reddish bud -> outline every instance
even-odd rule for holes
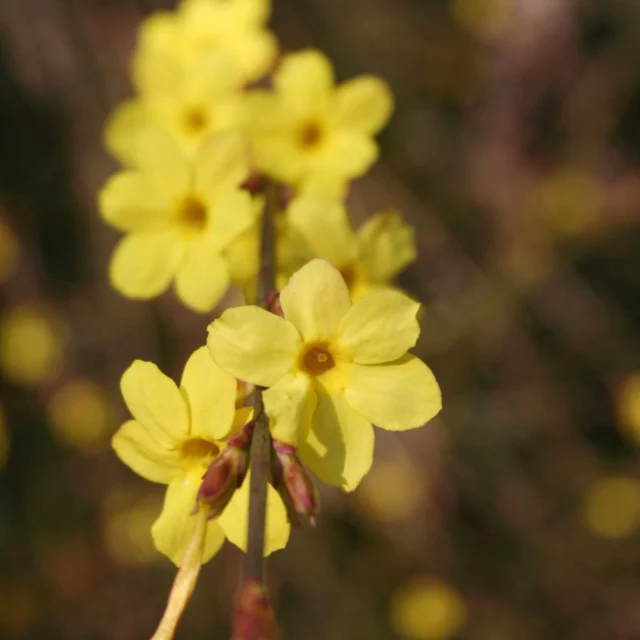
[[[281,635],[264,585],[258,579],[249,579],[242,586],[236,602],[233,624],[232,640],[280,640]]]
[[[315,527],[316,517],[319,511],[319,496],[316,488],[307,472],[297,456],[295,448],[290,445],[273,440],[273,449],[275,456],[273,460],[273,482],[275,487],[279,492],[287,509],[290,522],[295,525],[300,524],[300,519],[306,519]]]
[[[277,292],[269,292],[266,297],[267,308],[270,312],[280,316],[284,318],[284,313],[281,306],[280,301],[280,294]]]

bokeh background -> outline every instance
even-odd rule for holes
[[[399,208],[416,229],[420,255],[400,283],[426,304],[418,352],[432,366],[444,391],[444,413],[427,428],[399,435],[379,432],[375,467],[352,496],[324,489],[322,514],[317,529],[302,528],[269,563],[269,583],[287,639],[635,640],[640,637],[640,348],[640,3],[632,0],[276,0],[271,24],[286,51],[313,45],[329,53],[341,79],[365,72],[378,73],[390,83],[398,101],[394,118],[381,137],[382,159],[369,176],[357,182],[349,200],[356,220],[390,205]],[[189,353],[204,342],[207,317],[185,311],[170,294],[148,304],[124,300],[107,285],[106,269],[117,235],[99,220],[95,193],[116,167],[101,147],[102,124],[113,107],[129,95],[128,62],[140,20],[154,9],[173,6],[169,0],[1,0],[0,17],[0,639],[138,640],[149,636],[160,616],[175,570],[152,546],[148,528],[160,509],[163,488],[138,479],[110,450],[109,439],[126,415],[118,390],[119,376],[134,358],[155,360],[165,372],[178,376]],[[237,584],[240,553],[229,545],[205,569],[177,638],[229,638],[229,612]]]

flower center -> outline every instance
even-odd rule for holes
[[[206,208],[202,202],[193,197],[187,197],[182,203],[179,208],[178,217],[179,223],[184,227],[193,231],[202,231],[206,223],[207,217],[207,213]]]
[[[180,453],[183,458],[194,460],[200,460],[217,457],[220,448],[213,442],[200,438],[195,438],[190,438],[182,442],[180,446]]]
[[[314,376],[319,376],[335,367],[335,361],[326,344],[322,343],[308,346],[302,355],[301,360],[301,369]]]
[[[344,280],[347,287],[351,290],[352,287],[356,280],[356,271],[354,265],[347,265],[340,269],[340,273]]]
[[[319,145],[323,137],[323,131],[321,125],[317,122],[311,121],[304,124],[298,131],[298,138],[301,146],[306,149],[313,149]]]
[[[202,133],[207,127],[209,123],[209,117],[202,108],[195,106],[197,107],[191,107],[186,109],[183,115],[183,123],[188,132],[196,135]]]

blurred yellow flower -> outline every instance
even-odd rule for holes
[[[583,515],[586,526],[594,535],[611,540],[626,538],[637,532],[640,527],[640,483],[636,478],[621,476],[611,476],[601,478],[594,482],[587,492],[585,498]]]
[[[8,310],[0,320],[0,370],[6,378],[17,384],[28,386],[37,385],[51,380],[61,371],[68,332],[64,323],[53,311],[37,304],[32,305],[24,304]]]
[[[374,435],[372,423],[389,430],[404,430],[421,426],[439,412],[441,405],[440,390],[432,373],[422,361],[407,352],[416,342],[419,332],[416,316],[419,305],[400,292],[391,290],[375,291],[352,304],[347,287],[339,271],[324,260],[314,259],[294,274],[279,296],[284,318],[253,306],[228,309],[209,328],[208,344],[212,357],[222,368],[240,379],[269,388],[263,397],[274,438],[297,447],[304,462],[323,482],[353,490],[370,468],[373,458]]]
[[[6,281],[12,276],[16,269],[20,255],[20,245],[16,236],[13,231],[4,220],[0,219],[0,284]]]
[[[408,265],[415,260],[416,252],[413,228],[404,221],[397,211],[387,211],[374,214],[355,232],[344,205],[338,200],[326,196],[312,195],[302,195],[295,199],[288,208],[287,217],[293,239],[294,250],[307,260],[316,256],[325,259],[340,271],[349,288],[352,300],[356,300],[372,290],[387,286]]]
[[[452,17],[463,28],[477,36],[489,38],[500,35],[507,26],[513,7],[513,0],[452,0],[450,4]]]
[[[241,73],[245,81],[255,80],[267,73],[273,64],[277,53],[277,42],[273,35],[264,28],[271,9],[269,0],[183,0],[175,12],[158,12],[150,16],[142,25],[139,35],[139,46],[136,54],[137,58],[156,53],[171,55],[190,63],[214,53],[222,53],[229,57]]]
[[[245,105],[245,124],[253,143],[256,162],[263,171],[274,178],[311,192],[327,192],[340,197],[347,181],[364,173],[377,158],[378,148],[372,137],[384,126],[391,114],[393,102],[390,91],[384,82],[372,76],[357,77],[336,87],[331,62],[320,52],[312,49],[285,56],[274,75],[274,92],[259,90],[248,93]]]
[[[159,130],[148,130],[139,137],[140,169],[120,172],[110,179],[100,194],[100,209],[105,221],[128,233],[115,249],[110,268],[110,278],[114,287],[125,296],[137,299],[150,299],[164,292],[174,279],[177,296],[191,309],[201,312],[210,311],[220,300],[230,283],[230,267],[223,253],[231,243],[254,223],[256,208],[249,193],[239,187],[249,172],[249,161],[244,139],[240,133],[226,132],[208,137],[199,148],[192,163],[188,160],[166,132]]]
[[[636,444],[640,444],[640,372],[635,372],[623,382],[617,394],[617,410],[619,419],[623,432],[627,434]]]
[[[6,463],[8,459],[10,451],[11,440],[5,413],[4,408],[0,404],[0,469],[2,469]]]
[[[111,429],[112,409],[102,389],[90,380],[86,379],[77,379],[65,384],[55,391],[47,404],[47,412],[54,436],[63,444],[74,447],[91,450],[103,446],[108,439]]]
[[[226,446],[225,440],[244,425],[251,415],[251,408],[235,408],[237,381],[213,363],[205,347],[195,351],[186,364],[179,388],[151,362],[135,361],[122,377],[121,388],[124,399],[134,419],[123,424],[113,439],[113,447],[123,462],[148,480],[168,485],[163,510],[151,528],[155,547],[179,566],[195,529],[197,518],[191,515],[204,474],[210,464]],[[202,562],[206,562],[217,552],[225,537],[242,548],[246,542],[249,480],[247,476],[241,488],[237,490],[221,516],[207,522]],[[269,486],[267,528],[266,553],[283,548],[288,540],[289,528],[285,509],[277,492]]]
[[[390,619],[392,628],[398,636],[414,640],[444,640],[455,637],[462,628],[465,621],[466,614],[464,602],[458,592],[449,584],[437,580],[423,579],[407,585],[394,594],[390,611]]]

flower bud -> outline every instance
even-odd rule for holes
[[[258,579],[248,579],[242,586],[236,602],[233,623],[232,640],[279,640],[281,635],[264,586]]]
[[[251,440],[255,424],[251,421],[239,433],[227,441],[227,446],[217,458],[212,461],[204,475],[197,496],[196,511],[200,502],[209,506],[209,519],[219,516],[227,505],[236,490],[240,487],[247,473]]]
[[[294,525],[300,524],[301,519],[306,519],[315,527],[316,517],[319,511],[319,496],[316,488],[307,472],[297,456],[295,448],[290,445],[273,440],[273,447],[274,455],[272,472],[274,485],[279,492],[287,509],[290,522]]]
[[[267,309],[272,313],[279,316],[284,317],[284,313],[280,303],[280,294],[277,292],[269,292],[266,297]]]

